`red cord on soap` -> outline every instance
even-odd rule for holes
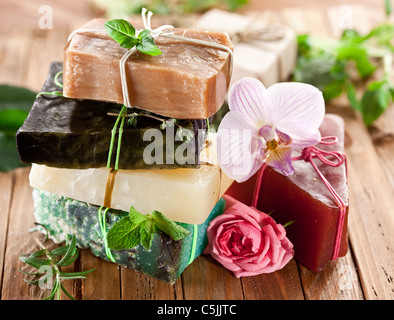
[[[303,149],[301,155],[297,157],[293,157],[291,161],[298,160],[303,160],[307,162],[310,162],[313,167],[334,198],[340,210],[340,215],[338,222],[332,260],[338,259],[341,242],[342,232],[346,215],[346,206],[344,202],[315,164],[313,160],[314,158],[318,158],[322,162],[327,165],[334,167],[338,167],[345,163],[346,173],[347,171],[346,155],[342,152],[332,151],[328,151],[320,149],[315,146],[311,146]],[[252,206],[256,207],[260,191],[262,179],[266,165],[265,163],[258,173],[253,197]],[[320,145],[333,145],[337,143],[338,139],[334,136],[321,137]],[[334,157],[334,160],[330,160],[329,157]]]

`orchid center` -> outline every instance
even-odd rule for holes
[[[266,150],[276,150],[278,146],[277,136],[273,127],[269,125],[263,125],[259,130],[259,136],[263,138],[266,144]]]
[[[269,150],[276,150],[278,146],[278,142],[274,139],[271,140],[266,142],[266,148]]]

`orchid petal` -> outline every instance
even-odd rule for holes
[[[263,165],[263,160],[260,156],[260,151],[262,147],[262,141],[258,137],[258,130],[245,120],[239,112],[235,111],[229,111],[222,120],[219,126],[217,135],[218,141],[218,159],[220,166],[225,174],[238,182],[243,182],[250,178]]]
[[[288,82],[286,83],[278,83],[271,86],[265,91],[266,111],[268,115],[265,119],[268,123],[273,125],[291,136],[301,136],[303,137],[313,135],[318,129],[323,120],[325,112],[325,107],[322,93],[315,87],[309,84]]]
[[[284,147],[282,148],[278,148],[275,150],[270,150],[270,153],[268,158],[266,161],[267,165],[273,167],[279,171],[284,175],[286,176],[290,175],[294,173],[294,170],[291,159],[292,155],[292,148],[290,147]]]
[[[254,78],[248,78],[248,77],[240,80],[235,83],[232,87],[229,93],[229,109],[233,111],[238,111],[243,117],[245,119],[256,128],[259,128],[266,123],[267,113],[266,115],[264,104],[265,106],[264,97],[265,87],[260,81]]]
[[[321,140],[321,136],[320,131],[316,131],[315,133],[307,137],[297,136],[293,136],[292,139],[292,147],[295,149],[301,149],[312,146],[318,144]]]
[[[275,139],[275,131],[273,129],[270,125],[265,125],[259,129],[259,136],[263,137],[265,141],[269,141]]]
[[[292,139],[289,135],[285,133],[280,131],[281,130],[276,129],[275,131],[278,137],[279,141],[278,140],[279,145],[284,145],[286,146],[291,144],[292,143]]]

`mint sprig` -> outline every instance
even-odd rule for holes
[[[153,211],[151,214],[143,215],[132,207],[131,207],[129,215],[123,218],[113,225],[107,235],[108,247],[115,250],[130,249],[140,244],[147,250],[150,250],[155,233],[159,230],[170,236],[173,240],[177,241],[182,239],[190,233],[189,231],[166,217],[161,213],[157,211]]]
[[[121,47],[128,49],[132,49],[134,47],[141,52],[152,56],[156,56],[162,53],[158,48],[155,43],[153,38],[150,34],[150,30],[146,29],[142,31],[137,35],[134,27],[127,21],[123,19],[114,19],[103,23],[106,31],[110,37],[119,43]]]

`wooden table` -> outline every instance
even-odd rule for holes
[[[350,198],[349,229],[350,248],[346,256],[328,264],[322,273],[314,273],[293,260],[283,269],[275,273],[238,279],[208,256],[201,256],[187,268],[174,285],[167,284],[133,271],[99,259],[84,249],[72,268],[76,270],[97,269],[84,280],[71,280],[66,288],[78,299],[135,300],[189,300],[193,299],[242,300],[393,300],[394,293],[394,137],[392,108],[382,117],[381,126],[367,131],[358,114],[352,111],[344,100],[338,100],[327,106],[327,111],[341,114],[346,121],[346,151],[348,159]],[[23,267],[18,258],[21,254],[37,250],[38,246],[34,239],[38,235],[29,231],[34,225],[32,196],[28,180],[29,168],[23,168],[0,174],[0,296],[2,300],[25,299],[40,299],[47,292],[37,292],[36,288],[25,283],[22,275],[17,269]],[[88,14],[79,13],[75,19],[63,17],[63,27],[56,27],[52,30],[40,30],[32,24],[8,29],[0,35],[0,83],[23,86],[38,91],[43,83],[51,61],[62,60],[62,49],[71,30],[90,18]],[[307,32],[320,35],[337,36],[339,32],[337,21],[339,7],[335,6],[326,11],[321,8],[303,7],[276,7],[277,11],[267,11],[271,17],[291,26],[299,33]],[[352,17],[354,25],[365,29],[383,19],[383,10],[371,5],[367,7],[352,6]],[[70,5],[78,6],[80,1],[67,1],[68,6],[63,15],[71,14]],[[37,16],[37,8],[29,7],[25,10],[35,10],[32,14]],[[55,8],[61,6],[60,1],[54,1]],[[262,8],[261,2],[257,7]]]

